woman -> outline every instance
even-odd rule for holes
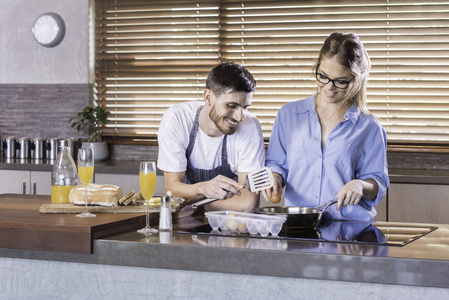
[[[370,114],[366,106],[366,89],[370,67],[369,57],[358,37],[354,34],[332,33],[324,42],[313,71],[317,81],[317,93],[306,99],[288,103],[281,108],[275,120],[267,154],[266,165],[272,169],[276,180],[273,188],[262,192],[266,200],[275,195],[280,195],[285,186],[285,205],[315,207],[334,199],[338,200],[337,204],[328,208],[325,217],[342,220],[371,220],[376,214],[375,206],[384,196],[389,183],[386,153],[386,133],[375,117]]]

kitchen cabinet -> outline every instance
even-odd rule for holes
[[[388,222],[403,222],[426,223],[449,224],[449,185],[417,184],[391,184],[388,190]]]
[[[49,195],[51,194],[51,172],[47,171],[38,171],[16,170],[0,170],[0,193],[30,194]]]
[[[133,190],[136,192],[140,191],[139,182],[139,175],[127,174],[121,174],[99,173],[95,173],[95,183],[100,184],[113,184],[121,187],[122,191],[124,195]],[[160,195],[165,193],[164,182],[164,175],[157,175],[156,181],[156,185],[155,194]]]

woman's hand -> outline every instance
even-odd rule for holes
[[[338,210],[343,206],[351,205],[355,205],[359,203],[362,198],[364,185],[362,180],[357,180],[357,179],[349,182],[343,186],[343,187],[337,195],[336,197],[338,201],[336,209]]]
[[[280,196],[282,192],[282,185],[283,179],[281,175],[277,173],[273,173],[274,180],[274,184],[272,188],[263,190],[261,191],[263,196],[267,202],[269,202],[271,198],[271,202],[278,203],[280,200]]]
[[[336,209],[339,210],[341,206],[354,205],[358,204],[362,198],[362,197],[367,200],[371,200],[377,197],[378,190],[378,186],[376,181],[372,179],[361,180],[355,179],[345,184],[336,197],[338,201]]]

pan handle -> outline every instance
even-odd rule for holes
[[[212,198],[214,199],[207,199],[199,201],[193,204],[192,203],[192,208],[195,209],[198,207],[209,203],[212,202],[219,200],[220,199],[216,199]]]
[[[338,202],[338,200],[336,200],[336,198],[333,199],[327,202],[320,206],[316,207],[316,208],[321,210],[323,211],[327,210],[327,208],[334,204]]]

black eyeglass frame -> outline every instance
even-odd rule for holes
[[[317,81],[323,84],[327,84],[330,82],[332,82],[333,86],[338,89],[346,89],[350,83],[355,77],[354,75],[349,81],[341,80],[334,79],[334,80],[331,79],[325,75],[318,72],[315,72],[315,77]],[[336,82],[345,83],[345,87],[339,87],[334,83]],[[325,82],[321,81],[318,79],[318,75],[322,77],[327,78],[327,81]]]

